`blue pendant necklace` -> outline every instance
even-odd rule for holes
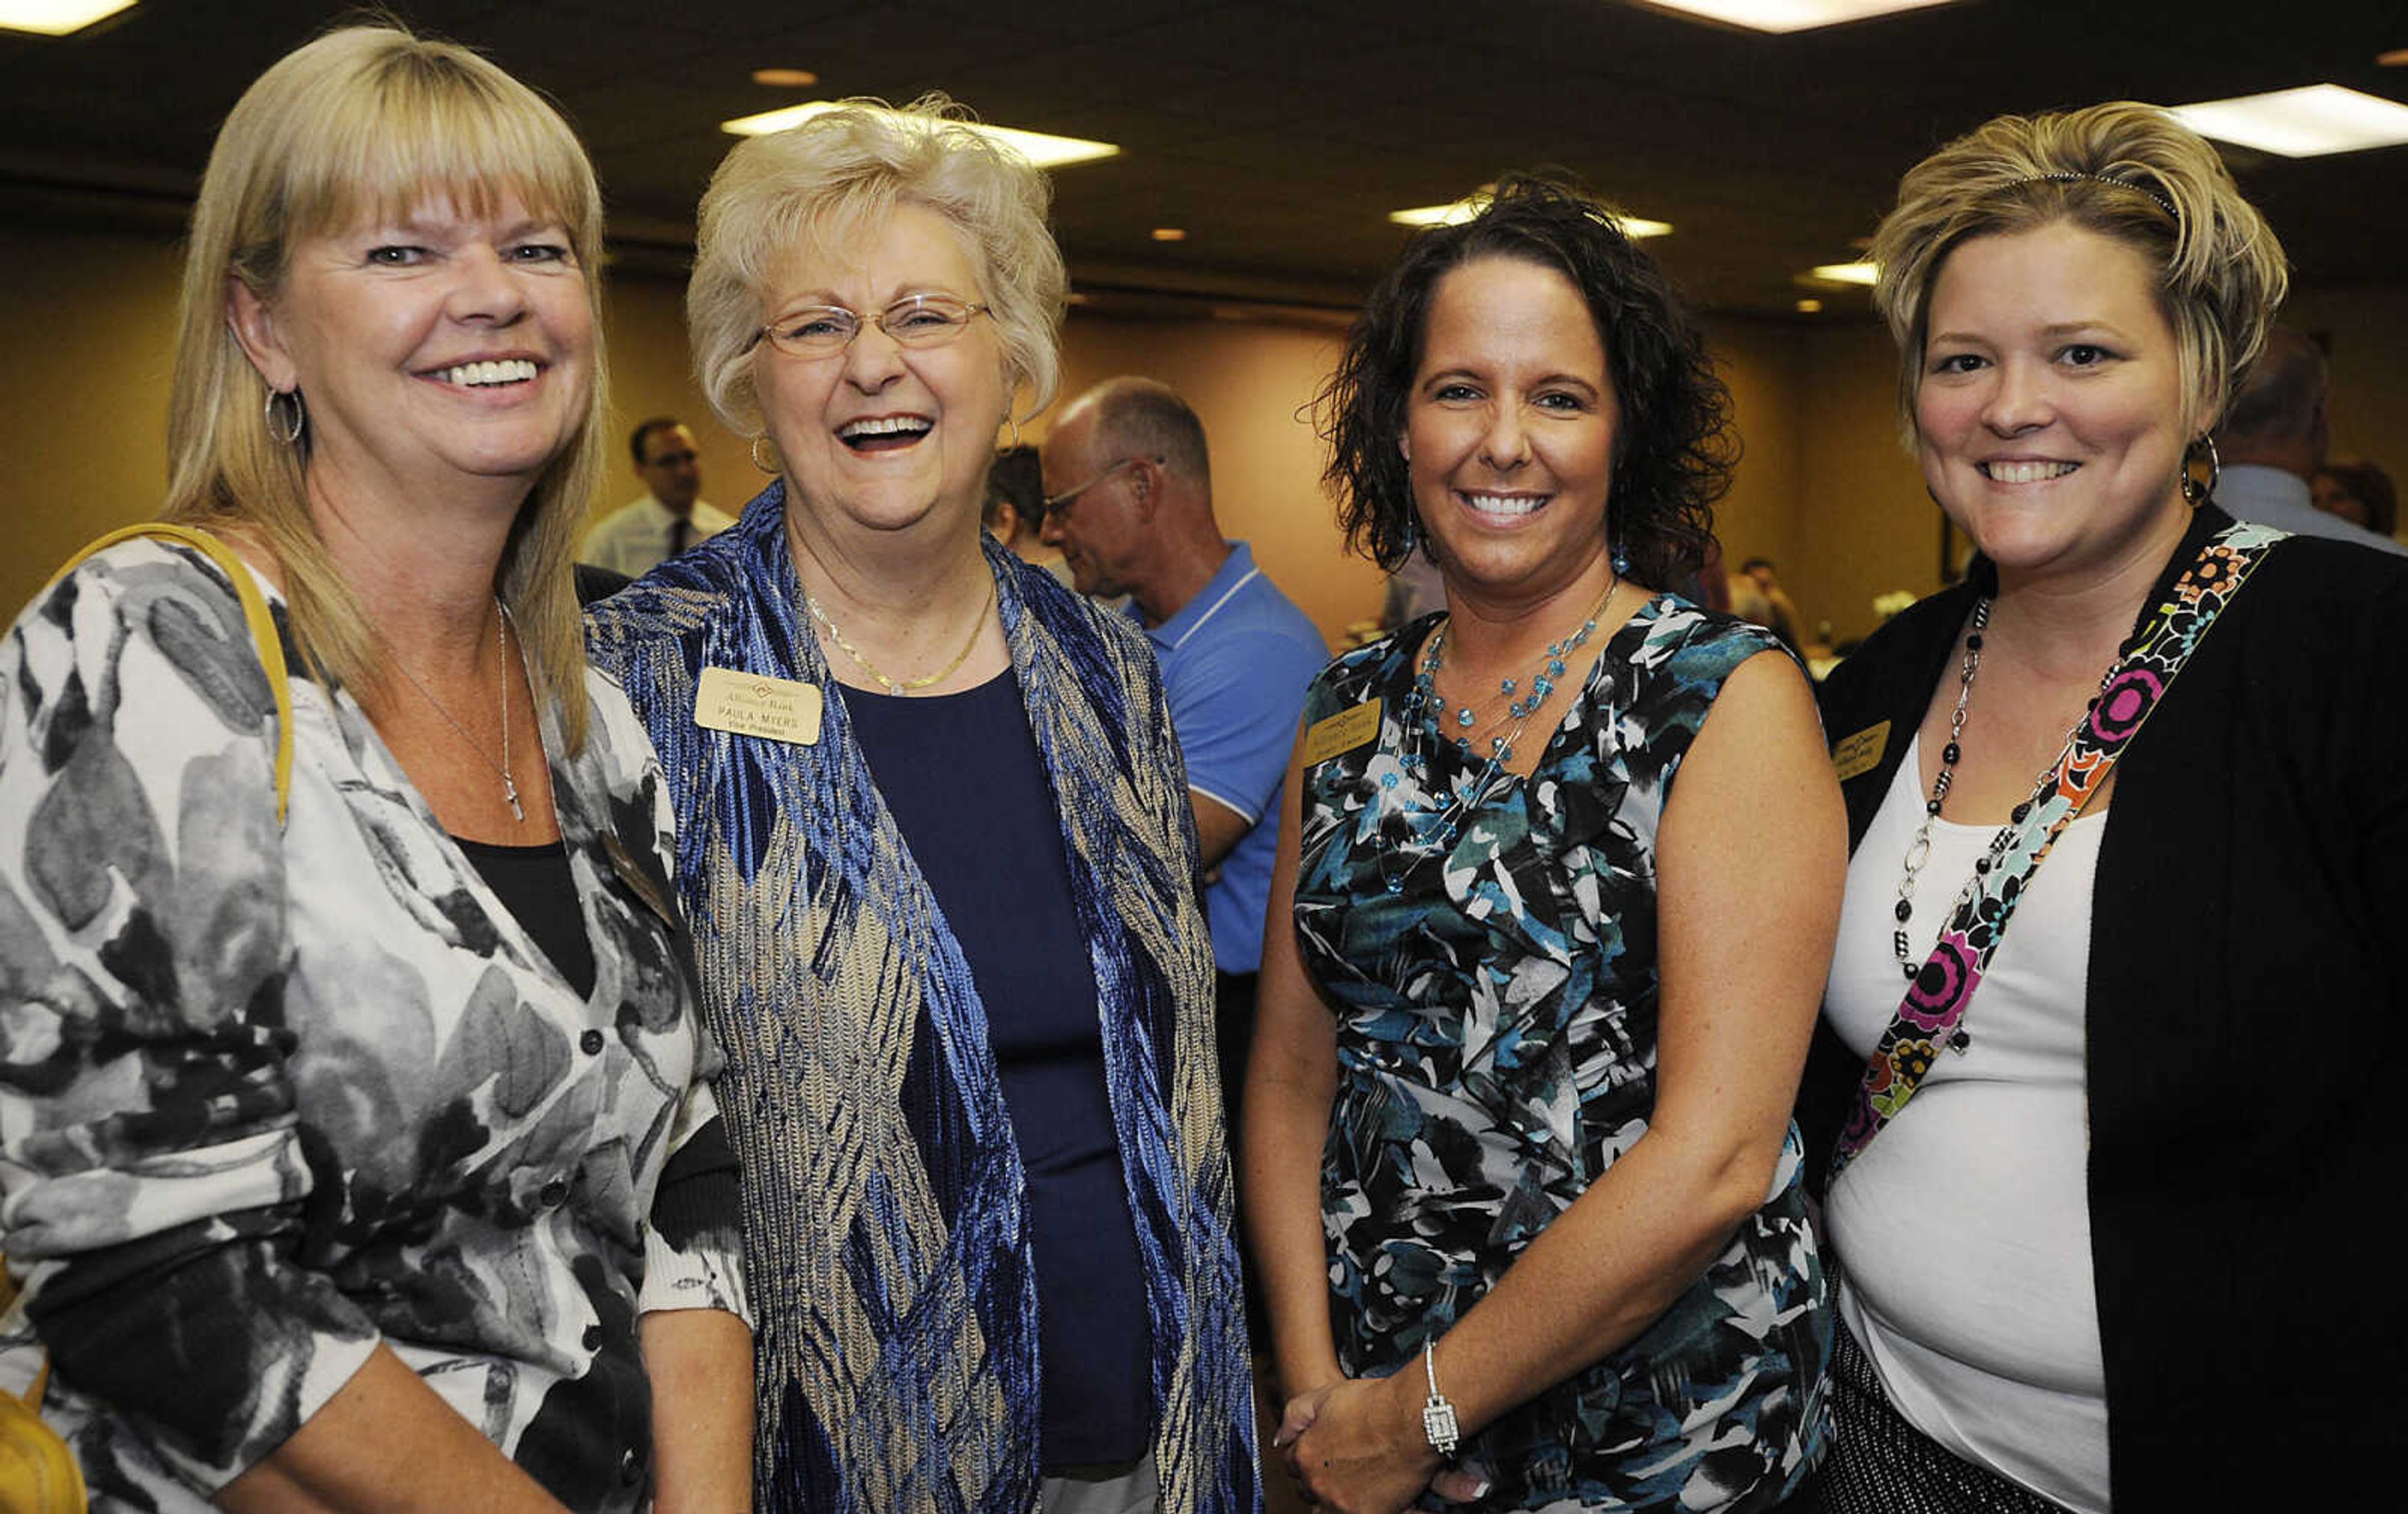
[[[1575,632],[1549,644],[1525,692],[1511,676],[1500,681],[1498,696],[1508,700],[1505,711],[1511,728],[1490,736],[1487,759],[1477,774],[1455,784],[1451,801],[1440,809],[1412,813],[1412,849],[1424,855],[1455,843],[1464,815],[1484,800],[1512,757],[1530,718],[1547,700],[1568,672],[1568,659],[1590,641],[1621,583],[1618,570]],[[1442,623],[1432,636],[1403,713],[1401,761],[1426,794],[1433,780],[1427,755],[1420,749],[1425,727],[1437,731],[1444,703],[1436,691],[1448,626]],[[1467,732],[1477,727],[1481,717],[1471,705],[1456,706],[1450,717],[1456,730],[1452,740],[1465,757],[1474,756]],[[1401,889],[1401,874],[1389,874],[1386,880],[1391,893]]]

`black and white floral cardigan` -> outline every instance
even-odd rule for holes
[[[0,1385],[22,1385],[48,1348],[53,1367],[42,1412],[75,1446],[98,1507],[194,1508],[308,1420],[382,1342],[495,1444],[574,1508],[640,1508],[650,1498],[649,1397],[635,1322],[651,1309],[744,1309],[733,1168],[708,1082],[719,1060],[698,1027],[666,884],[671,822],[650,746],[615,688],[589,676],[590,737],[570,759],[548,702],[543,726],[561,830],[596,963],[593,993],[580,998],[453,844],[349,696],[292,679],[295,751],[287,823],[276,822],[270,693],[229,584],[186,549],[141,541],[99,554],[28,606],[0,648],[0,1246],[24,1292],[0,1324]]]

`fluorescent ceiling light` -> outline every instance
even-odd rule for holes
[[[974,122],[960,122],[962,125],[986,138],[1015,151],[1040,168],[1055,167],[1118,155],[1122,149],[1111,143],[1051,135]],[[818,115],[840,108],[837,102],[816,101],[723,122],[720,129],[733,135],[758,136],[787,129]]]
[[[1952,0],[1645,0],[1649,4],[1756,31],[1784,33],[1813,29],[1947,3]]]
[[[1481,193],[1452,203],[1402,209],[1391,212],[1388,218],[1392,223],[1419,227],[1462,223],[1470,220],[1486,205],[1489,196]],[[1617,223],[1626,236],[1634,239],[1663,236],[1674,230],[1670,223],[1631,216],[1617,217]]]
[[[2173,108],[2172,113],[2200,135],[2287,157],[2307,157],[2408,143],[2408,106],[2331,84],[2318,85]]]
[[[0,0],[0,28],[52,36],[64,36],[132,7],[136,0]]]
[[[1876,266],[1870,262],[1860,261],[1853,263],[1818,266],[1811,270],[1811,278],[1827,282],[1870,286],[1877,281]]]

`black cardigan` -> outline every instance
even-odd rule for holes
[[[2408,1336],[2386,1241],[2408,1170],[2408,972],[2399,960],[2408,896],[2408,560],[2327,540],[2296,538],[2276,545],[2202,642],[2122,759],[2097,863],[2086,1013],[2089,1211],[2108,1404],[2113,1498],[2119,1508],[2162,1508],[2175,1493],[2250,1507],[2353,1487],[2397,1486],[2396,1470],[2296,1460],[2304,1450],[2395,1446],[2408,1431],[2408,1375],[2397,1363]],[[1900,614],[1829,676],[1820,699],[1833,745],[1887,719],[1881,760],[1843,784],[1854,851],[1942,680],[1975,597],[1996,580],[1979,561],[1972,579]],[[1861,1064],[1823,1027],[1800,1103],[1818,1181]],[[2227,515],[2203,508],[2151,595],[2154,605]],[[1966,1023],[1979,1036],[1978,992]]]

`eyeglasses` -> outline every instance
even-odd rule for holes
[[[1151,463],[1158,467],[1164,465],[1165,459],[1157,457],[1128,456],[1113,462],[1082,483],[1059,494],[1045,497],[1042,502],[1045,512],[1049,514],[1067,507],[1070,502],[1119,472],[1141,463]]]
[[[781,353],[807,360],[833,356],[847,350],[867,324],[873,324],[894,341],[907,348],[923,349],[945,344],[954,339],[974,317],[990,310],[987,305],[963,301],[945,295],[909,295],[866,318],[839,306],[809,306],[785,313],[760,330]]]

